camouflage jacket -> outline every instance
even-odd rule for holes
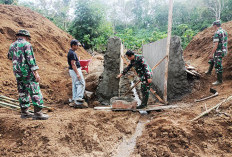
[[[218,51],[223,52],[223,56],[226,55],[227,51],[228,51],[227,48],[228,36],[227,32],[220,27],[214,34],[213,38],[213,42],[218,42],[218,46],[216,51]]]
[[[143,56],[137,55],[135,55],[135,59],[130,61],[130,64],[123,70],[122,74],[124,75],[134,66],[135,69],[137,73],[141,80],[142,81],[147,81],[147,79],[151,79],[152,77],[152,71],[148,64],[146,62]]]
[[[32,71],[39,69],[39,68],[36,63],[33,51],[31,44],[24,39],[20,38],[18,38],[15,42],[11,44],[8,54],[8,57],[11,61],[12,59],[13,67],[13,71],[17,79],[18,78],[27,78],[29,79],[32,75]]]

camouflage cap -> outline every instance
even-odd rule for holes
[[[19,35],[24,36],[31,37],[29,31],[22,29],[23,30],[19,30],[19,32],[15,35],[17,36],[21,36]]]
[[[215,26],[213,25],[220,26],[221,26],[221,21],[219,20],[215,20],[217,21],[214,21],[212,25]]]

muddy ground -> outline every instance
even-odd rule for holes
[[[224,62],[225,69],[224,76],[224,83],[220,86],[214,88],[219,92],[219,96],[203,102],[197,103],[193,100],[210,95],[210,91],[211,83],[215,81],[215,74],[208,76],[204,75],[204,72],[207,68],[207,54],[201,52],[209,52],[211,48],[212,30],[208,29],[198,34],[186,49],[184,53],[184,59],[189,63],[196,67],[201,74],[200,79],[196,79],[192,84],[192,93],[184,97],[179,101],[169,103],[172,104],[177,104],[179,108],[168,110],[154,111],[147,115],[141,115],[136,112],[126,112],[96,111],[91,108],[85,109],[75,109],[68,106],[68,100],[71,96],[71,79],[68,74],[66,54],[69,48],[69,41],[72,37],[59,29],[45,18],[40,15],[22,7],[8,6],[0,5],[0,20],[4,20],[0,24],[0,41],[3,46],[0,49],[0,94],[6,95],[17,99],[17,94],[16,83],[12,72],[11,63],[7,60],[6,55],[9,45],[16,38],[11,36],[20,28],[24,27],[28,29],[34,37],[31,42],[35,49],[35,55],[40,69],[42,94],[43,92],[46,105],[54,108],[54,112],[48,112],[50,119],[46,121],[34,121],[30,119],[20,119],[20,113],[6,109],[0,108],[0,156],[12,157],[16,156],[18,157],[31,156],[38,157],[42,156],[57,157],[72,157],[76,156],[85,157],[104,157],[115,156],[148,157],[152,156],[162,157],[197,156],[228,157],[232,156],[232,102],[225,103],[219,108],[219,112],[214,111],[196,121],[191,122],[192,119],[208,108],[212,107],[232,94],[231,52]],[[90,74],[85,74],[87,91],[95,91],[98,78],[103,70],[103,56],[98,54],[93,57],[90,66]],[[91,57],[85,50],[81,49],[77,54],[84,59],[88,59]],[[229,37],[232,31],[229,23],[224,26],[228,29]],[[229,49],[231,49],[232,40],[229,40]],[[94,107],[97,103],[90,103],[89,106]],[[202,42],[204,46],[199,47]]]

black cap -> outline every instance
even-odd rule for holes
[[[81,46],[81,44],[78,40],[74,39],[72,40],[71,40],[70,44],[72,48],[72,45],[76,45]]]

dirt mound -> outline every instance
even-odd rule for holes
[[[71,93],[71,81],[70,77],[68,73],[67,64],[67,53],[70,47],[69,43],[73,37],[67,33],[63,31],[57,27],[50,21],[46,18],[39,14],[30,10],[30,9],[18,6],[0,5],[0,41],[1,45],[0,50],[0,60],[1,58],[0,66],[0,94],[7,95],[17,99],[17,91],[15,78],[12,71],[12,63],[7,58],[7,53],[9,49],[10,44],[16,40],[15,33],[20,29],[27,29],[31,34],[31,43],[33,47],[38,66],[40,67],[39,73],[41,77],[41,87],[46,103],[62,102],[68,99],[68,97]],[[83,59],[87,59],[91,57],[82,47],[77,50],[79,56]]]
[[[219,86],[212,86],[212,83],[217,80],[216,79],[215,69],[214,68],[211,76],[209,76],[205,75],[204,71],[208,70],[209,65],[208,62],[208,58],[209,54],[212,50],[213,46],[213,36],[215,31],[214,31],[212,27],[206,29],[202,32],[198,33],[189,44],[186,48],[184,52],[184,58],[187,63],[195,67],[196,67],[197,70],[201,75],[200,79],[195,81],[193,84],[193,88],[192,93],[185,98],[185,102],[193,101],[195,99],[209,95],[209,89],[212,88],[216,89],[219,93],[221,95],[226,95],[228,96],[232,94],[232,66],[231,62],[232,58],[232,21],[222,24],[222,28],[226,30],[227,31],[229,36],[228,41],[228,52],[227,56],[223,58],[223,84]]]
[[[160,113],[156,113],[151,115],[152,119],[150,123],[146,125],[146,129],[144,131],[142,136],[137,139],[137,149],[134,154],[139,154],[143,157],[148,156],[168,157],[177,156],[192,156],[196,157],[207,156],[221,156],[230,157],[232,153],[232,136],[231,132],[232,126],[231,117],[219,113],[213,112],[197,121],[191,122],[189,121],[197,115],[194,114],[200,114],[202,107],[205,102],[201,104],[195,104],[192,106],[186,106],[182,109],[177,109]],[[232,102],[224,104],[220,107],[220,113],[227,113],[228,115],[232,115]],[[187,109],[191,108],[191,110]]]
[[[186,48],[184,52],[184,58],[187,63],[192,63],[190,64],[198,68],[199,71],[202,72],[206,71],[208,68],[208,58],[209,54],[212,50],[213,46],[213,36],[215,31],[214,31],[212,27],[206,29],[202,32],[198,33],[189,44]],[[224,70],[223,77],[224,75],[224,80],[232,80],[232,66],[231,62],[232,58],[232,21],[222,24],[222,28],[226,30],[228,33],[229,38],[228,39],[228,52],[227,56],[223,58],[223,64]]]

